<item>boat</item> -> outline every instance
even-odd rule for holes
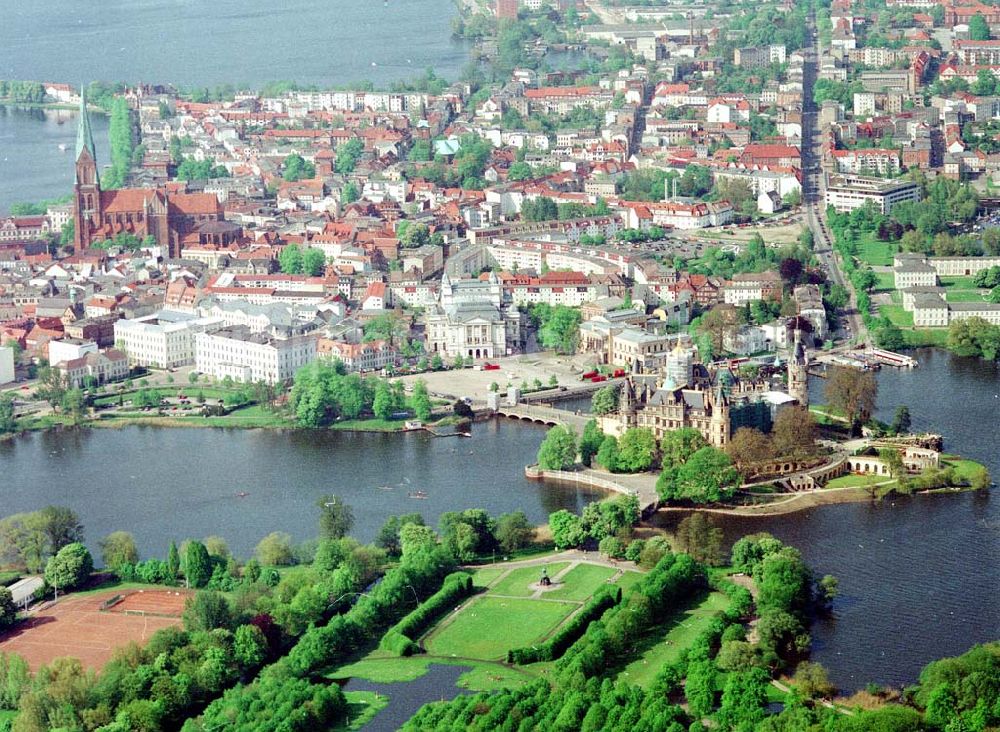
[[[239,491],[234,495],[238,498],[244,498],[249,496],[249,493],[244,491]]]
[[[58,146],[59,150],[63,152],[66,152],[68,148],[67,144],[61,142]]]
[[[428,498],[428,494],[425,491],[419,490],[415,491],[411,491],[407,493],[407,498],[420,499],[424,499]]]
[[[392,487],[387,485],[383,485],[378,487],[379,490],[386,490],[384,491],[392,490]]]

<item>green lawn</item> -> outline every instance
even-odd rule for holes
[[[468,604],[453,619],[436,629],[424,642],[428,653],[432,655],[491,660],[502,659],[508,650],[540,641],[550,634],[561,621],[578,606],[570,603],[484,596]]]
[[[619,672],[618,679],[647,688],[664,664],[676,662],[697,636],[706,630],[714,617],[728,606],[729,599],[722,592],[713,592],[696,598],[685,608],[677,613],[664,624],[647,636],[640,654]]]
[[[958,290],[965,290],[978,289],[974,282],[974,278],[970,276],[943,276],[939,278],[941,286],[949,290],[953,289]]]
[[[904,310],[901,305],[884,305],[879,305],[879,314],[886,317],[893,323],[901,328],[908,327],[913,327],[913,313]]]
[[[342,667],[325,676],[330,679],[360,678],[376,683],[391,683],[411,681],[425,675],[430,664],[465,665],[472,668],[459,677],[457,686],[473,691],[488,691],[504,688],[518,688],[531,682],[536,677],[520,669],[493,662],[462,659],[443,658],[426,655],[403,657],[392,656],[377,650],[358,661]]]
[[[891,266],[893,262],[893,256],[899,248],[895,243],[879,241],[867,237],[859,244],[857,257],[871,266]]]
[[[531,586],[539,581],[543,567],[535,566],[513,569],[510,573],[490,588],[490,594],[520,597],[530,597],[536,590]],[[553,577],[560,571],[568,566],[569,562],[557,562],[545,565],[549,576]]]
[[[622,588],[623,593],[627,593],[630,589],[640,581],[644,575],[640,572],[632,571],[627,571],[614,583]]]
[[[828,482],[825,487],[830,488],[864,487],[883,482],[892,479],[888,476],[882,476],[858,474],[849,474],[834,479]]]
[[[477,569],[473,573],[473,581],[475,586],[480,587],[486,587],[507,570],[501,566],[491,566]]]
[[[894,274],[890,272],[876,272],[877,282],[875,289],[877,291],[894,291],[895,285]]]
[[[351,691],[344,694],[347,701],[347,719],[330,728],[330,732],[345,732],[362,729],[377,713],[389,704],[389,699],[386,695],[368,691]]]
[[[984,302],[983,291],[976,289],[948,289],[945,293],[946,300],[949,302]]]
[[[607,580],[616,573],[614,569],[603,566],[580,563],[560,578],[560,585],[557,589],[545,592],[543,596],[550,599],[556,599],[571,600],[581,602],[585,601],[601,587],[607,584]]]
[[[967,481],[970,480],[973,474],[983,467],[982,464],[972,460],[966,459],[951,455],[947,455],[941,467],[952,467],[957,478]]]

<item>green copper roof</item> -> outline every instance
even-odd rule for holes
[[[86,104],[86,86],[81,86],[80,101],[80,117],[78,126],[75,155],[77,160],[85,148],[96,163],[96,152],[94,143],[92,130]]]

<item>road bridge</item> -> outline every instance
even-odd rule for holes
[[[591,417],[586,415],[579,415],[569,411],[556,409],[539,405],[521,403],[514,406],[501,406],[496,410],[497,415],[550,426],[560,425],[572,428],[578,435],[582,434],[583,429]]]

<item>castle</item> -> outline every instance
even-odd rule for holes
[[[178,257],[185,246],[225,246],[238,240],[242,234],[239,226],[224,223],[224,213],[215,194],[177,192],[160,189],[127,188],[102,190],[89,115],[86,106],[86,93],[84,89],[81,93],[80,114],[75,154],[74,211],[74,244],[78,251],[122,233],[132,234],[141,240],[151,236],[163,250],[165,256]]]
[[[690,352],[685,353],[679,344],[668,360],[668,367],[664,376],[646,375],[632,375],[622,385],[618,412],[602,419],[602,428],[607,434],[622,435],[628,428],[639,427],[650,429],[659,441],[667,432],[688,427],[698,430],[709,444],[719,448],[725,447],[739,427],[752,427],[768,432],[778,411],[791,404],[808,406],[808,355],[797,329],[794,346],[787,363],[787,393],[774,389],[774,378],[742,378],[725,365],[710,372],[704,364],[693,363]],[[774,368],[769,371],[775,377],[779,372]]]

